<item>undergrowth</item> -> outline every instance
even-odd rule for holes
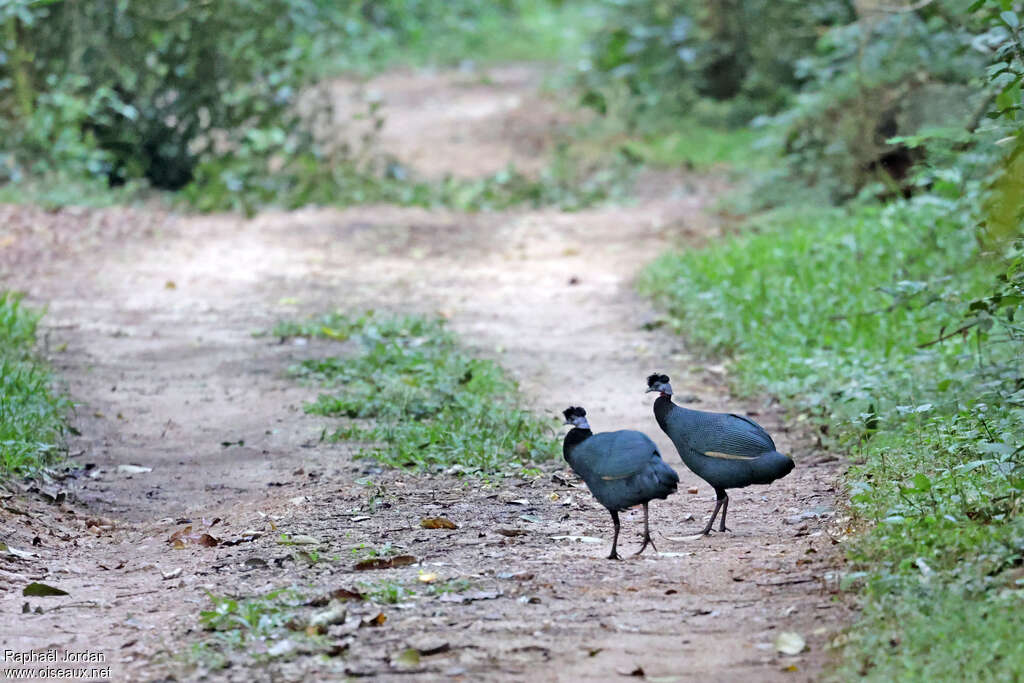
[[[1006,255],[982,252],[963,202],[937,192],[887,206],[855,205],[845,210],[793,208],[752,223],[744,234],[706,249],[664,255],[645,271],[638,286],[663,304],[676,328],[712,351],[729,354],[738,391],[769,391],[809,414],[827,446],[850,454],[852,464],[845,478],[859,534],[848,541],[847,587],[859,590],[864,608],[859,622],[837,641],[845,654],[836,675],[842,680],[1013,680],[1024,675],[1024,642],[1017,636],[1024,625],[1024,522],[1020,516],[1024,490],[1024,399],[1019,336],[1013,316],[1020,304],[1021,273],[1006,270]],[[999,277],[1008,291],[1000,296],[988,296]]]
[[[66,399],[51,391],[51,375],[34,354],[35,334],[40,314],[21,306],[21,296],[8,292],[0,292],[0,476],[23,475],[30,474],[54,462],[60,453],[64,428],[64,417],[70,406]]]
[[[520,408],[517,388],[496,362],[469,356],[440,319],[417,316],[386,316],[370,313],[359,316],[331,314],[306,323],[280,323],[272,332],[279,337],[314,336],[345,342],[337,355],[306,361],[293,369],[294,375],[321,383],[325,391],[305,409],[311,413],[344,419],[329,437],[365,443],[358,454],[392,466],[434,470],[457,466],[464,472],[498,473],[550,458],[557,451],[553,425]]]

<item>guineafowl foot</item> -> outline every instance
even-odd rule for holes
[[[653,539],[649,536],[645,536],[640,550],[633,554],[637,556],[643,553],[647,546],[649,545],[653,548],[655,552],[659,552],[654,544]]]
[[[606,559],[613,560],[622,560],[623,558],[619,555],[615,549],[614,548]]]
[[[720,525],[719,530],[719,532],[732,532],[732,530],[724,525]]]

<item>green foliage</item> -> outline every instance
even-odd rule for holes
[[[7,50],[31,51],[29,77],[32,98],[31,113],[6,122],[8,131],[19,133],[23,145],[13,153],[13,173],[74,168],[109,178],[112,184],[143,177],[157,188],[177,189],[190,183],[199,162],[258,149],[267,156],[292,154],[310,143],[296,125],[295,100],[309,76],[310,54],[303,37],[328,29],[314,0],[300,2],[236,0],[199,4],[174,1],[149,5],[142,3],[40,3],[21,0],[13,46],[8,41]]]
[[[595,164],[585,164],[561,148],[538,177],[529,177],[511,167],[482,178],[462,179],[449,176],[439,181],[416,180],[402,165],[390,162],[377,169],[373,163],[362,164],[342,158],[331,162],[311,156],[294,157],[272,171],[252,161],[217,161],[201,166],[198,171],[198,181],[184,190],[184,198],[201,211],[236,210],[251,214],[262,205],[295,208],[311,205],[345,206],[368,203],[387,203],[406,206],[446,207],[464,211],[500,210],[515,206],[554,206],[569,212],[625,195],[635,174],[636,164],[631,157],[621,154]]]
[[[748,170],[762,166],[770,160],[762,146],[762,134],[752,128],[743,128],[728,130],[684,120],[673,125],[671,130],[646,133],[637,140],[631,140],[625,144],[629,152],[646,163],[654,166],[673,167],[683,166],[699,170],[711,169],[723,166]]]
[[[33,354],[36,328],[40,315],[21,306],[19,295],[8,292],[0,292],[0,475],[5,476],[30,474],[55,461],[60,452],[65,427],[64,418],[70,408],[69,402],[51,391],[51,377],[47,370]]]
[[[703,98],[730,102],[726,107],[707,110],[705,123],[734,125],[747,122],[757,114],[784,106],[801,81],[796,65],[814,43],[820,28],[851,18],[848,3],[830,0],[809,3],[795,1],[735,0],[727,2],[692,0],[607,0],[608,17],[589,45],[589,58],[581,64],[579,80],[584,89],[583,102],[603,113],[614,111],[640,126],[648,114],[669,115],[692,114]]]
[[[493,473],[551,457],[557,450],[552,426],[517,406],[518,395],[515,385],[495,362],[472,357],[463,350],[441,320],[414,316],[388,317],[367,313],[357,318],[335,313],[305,324],[285,323],[274,329],[276,336],[315,335],[339,341],[351,340],[347,354],[306,361],[293,370],[297,376],[315,379],[331,390],[306,407],[311,413],[348,418],[344,424],[331,437],[366,442],[360,455],[373,457],[391,466],[441,469],[457,464],[463,471]]]
[[[210,608],[200,612],[199,620],[204,630],[212,633],[209,637],[193,646],[190,654],[192,661],[213,668],[222,668],[230,665],[230,655],[241,652],[257,660],[286,659],[302,654],[307,655],[332,651],[331,643],[324,635],[325,627],[312,623],[314,605],[324,606],[328,601],[321,599],[312,600],[296,587],[278,589],[248,598],[239,598],[209,594]]]
[[[154,187],[173,190],[187,187],[186,200],[204,210],[232,208],[249,212],[262,205],[294,206],[382,201],[421,205],[441,203],[483,209],[527,201],[581,206],[605,191],[584,179],[567,190],[564,176],[531,180],[511,170],[475,184],[451,180],[439,185],[410,181],[366,164],[355,149],[336,149],[312,132],[337,127],[329,97],[319,97],[310,87],[313,79],[342,70],[372,71],[398,63],[448,63],[476,55],[484,59],[559,55],[579,42],[577,27],[587,22],[577,4],[536,0],[427,2],[422,0],[365,1],[333,4],[316,0],[230,1],[195,5],[179,0],[156,3],[85,3],[12,0],[0,7],[5,29],[0,47],[0,182],[104,180],[114,186],[144,180]]]
[[[1024,669],[1015,640],[996,648],[980,636],[990,628],[997,639],[1007,637],[1021,622],[1011,606],[1024,592],[1019,580],[1024,530],[1019,512],[1024,500],[1024,379],[1019,327],[1021,272],[1018,253],[1007,270],[998,260],[979,258],[977,240],[964,226],[972,213],[962,202],[930,195],[884,207],[781,211],[731,241],[702,250],[664,256],[648,268],[639,286],[665,304],[678,328],[709,348],[730,353],[739,390],[770,390],[806,412],[830,447],[851,453],[854,462],[847,475],[852,510],[863,533],[848,544],[853,584],[862,586],[866,611],[849,636],[842,672],[881,680],[928,679],[943,670],[960,681],[1019,677]],[[989,294],[993,280],[1002,284],[998,294]],[[934,653],[935,639],[943,643],[941,656]]]
[[[1019,680],[1024,672],[1024,642],[1019,636],[1024,624],[1024,614],[1019,608],[1019,585],[1015,587],[1012,581],[1003,595],[995,600],[979,600],[976,595],[956,590],[950,590],[948,586],[914,579],[892,592],[879,592],[867,603],[863,618],[872,628],[860,629],[853,634],[852,645],[862,652],[872,653],[870,660],[847,660],[838,672],[840,680],[894,681],[1000,681]]]
[[[784,186],[796,180],[819,188],[832,201],[845,201],[866,188],[875,195],[906,194],[913,164],[925,158],[929,145],[910,145],[896,138],[924,134],[924,139],[955,137],[984,113],[984,96],[975,83],[987,60],[978,47],[984,37],[977,28],[946,8],[953,3],[936,2],[913,12],[866,12],[855,22],[832,29],[821,38],[814,52],[800,62],[800,69],[808,80],[794,106],[774,119],[787,155],[775,179]]]

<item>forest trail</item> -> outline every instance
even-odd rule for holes
[[[0,283],[48,306],[45,347],[79,405],[70,452],[91,470],[52,485],[69,491],[69,501],[58,507],[29,491],[6,498],[0,514],[10,545],[33,550],[39,557],[0,564],[0,602],[9,618],[0,628],[4,648],[102,651],[117,680],[185,679],[224,680],[322,680],[371,675],[387,680],[613,680],[632,674],[654,680],[815,680],[827,656],[825,644],[845,618],[832,578],[840,554],[827,532],[835,520],[837,463],[765,402],[742,402],[728,396],[721,367],[691,355],[683,339],[651,323],[658,315],[631,287],[637,271],[667,247],[718,235],[707,209],[723,188],[720,178],[653,176],[640,180],[637,204],[565,213],[547,209],[474,214],[378,206],[262,213],[251,221],[233,216],[175,217],[156,210],[41,210],[7,207],[13,237]],[[329,342],[288,343],[254,334],[309,313],[371,309],[444,314],[467,345],[508,367],[537,411],[554,419],[570,404],[585,405],[595,430],[638,428],[653,437],[682,480],[679,493],[650,507],[658,550],[636,558],[643,512],[623,514],[622,562],[606,561],[611,521],[586,490],[551,477],[491,481],[378,469],[372,461],[352,460],[353,446],[319,441],[328,419],[303,414],[317,390],[286,377],[287,366],[329,349]],[[489,70],[487,79],[467,80],[463,73],[393,74],[373,82],[389,119],[379,144],[427,174],[491,172],[511,161],[529,170],[545,144],[519,144],[524,131],[543,131],[562,114],[539,94],[540,71],[517,66]],[[213,670],[190,649],[203,636],[198,616],[213,595],[249,596],[292,585],[314,593],[384,581],[415,587],[421,570],[470,583],[479,600],[445,601],[424,592],[395,606],[349,603],[350,616],[386,615],[386,623],[346,634],[346,656],[257,659],[240,650],[229,668]],[[654,421],[644,379],[653,370],[670,374],[678,397],[697,396],[700,408],[754,414],[797,461],[797,470],[774,485],[735,491],[729,513],[733,533],[687,540],[713,509],[713,491],[686,469]],[[421,564],[376,572],[354,572],[353,549],[387,543]],[[167,539],[188,523],[223,540],[259,537],[232,546],[171,548]],[[280,533],[320,538],[319,563],[295,561],[295,547],[278,544]],[[781,630],[803,633],[809,649],[796,657],[779,656],[772,645]],[[23,598],[19,580],[53,583],[71,594],[62,598]],[[421,530],[421,517],[445,515],[460,525],[456,531]],[[415,664],[394,657],[411,646],[424,653]],[[554,540],[554,536],[600,537],[601,544]],[[128,473],[120,464],[153,469]]]

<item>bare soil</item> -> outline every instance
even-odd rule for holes
[[[44,348],[78,405],[69,450],[80,469],[62,478],[16,486],[0,502],[4,541],[37,557],[0,559],[1,643],[12,650],[86,650],[102,652],[115,680],[327,680],[370,675],[386,680],[612,680],[631,675],[656,680],[817,680],[827,657],[826,643],[847,617],[833,577],[840,559],[829,532],[836,519],[838,463],[767,400],[740,402],[729,395],[722,366],[693,355],[680,337],[652,324],[659,314],[631,288],[635,273],[663,250],[718,235],[709,206],[725,187],[718,178],[660,176],[641,181],[635,206],[605,207],[569,214],[549,210],[470,215],[383,206],[260,214],[257,218],[176,216],[157,209],[45,211],[28,207],[4,207],[0,287],[26,290],[32,301],[48,305]],[[353,459],[355,445],[320,441],[331,421],[302,412],[317,390],[288,378],[287,368],[301,359],[335,352],[330,343],[254,336],[279,321],[335,309],[369,309],[442,313],[469,346],[509,368],[533,408],[553,419],[569,404],[584,405],[595,430],[639,428],[653,437],[682,478],[679,494],[651,505],[657,550],[619,562],[606,560],[612,529],[607,511],[557,462],[536,479],[476,479],[382,469],[371,461]],[[539,73],[526,67],[509,67],[467,84],[464,73],[390,75],[370,84],[388,105],[383,145],[428,173],[481,172],[535,156],[519,139],[523,130],[544,130],[554,107],[538,95]],[[699,408],[753,414],[798,461],[794,473],[770,486],[737,490],[731,497],[729,533],[689,539],[713,509],[713,491],[686,469],[654,421],[643,378],[653,370],[670,374],[678,396],[699,400]],[[232,655],[229,668],[217,669],[190,648],[205,637],[198,614],[210,605],[208,594],[245,597],[292,585],[314,596],[388,581],[418,592],[394,606],[350,601],[347,620],[330,631],[340,655],[265,657],[259,643]],[[417,562],[394,570],[355,571],[355,559],[385,545]],[[170,536],[188,525],[236,545],[171,547]],[[460,598],[441,599],[418,580],[422,572],[468,583]],[[623,514],[622,554],[639,549],[642,510]],[[797,657],[778,654],[773,644],[782,630],[805,635],[808,649]],[[23,598],[21,590],[32,579],[67,590],[67,597]],[[457,523],[457,530],[423,530],[420,519],[442,515]],[[281,534],[313,536],[316,546],[281,545]],[[410,646],[424,653],[416,663],[395,657]],[[552,538],[560,536],[598,537],[601,543]],[[380,612],[387,621],[362,627]],[[319,563],[300,553],[314,547]]]

